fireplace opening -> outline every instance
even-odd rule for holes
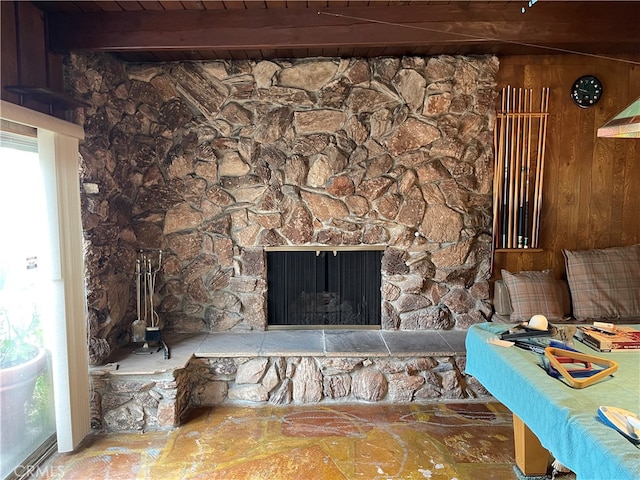
[[[329,326],[362,327],[381,326],[381,250],[326,251],[267,251],[267,299],[268,321],[270,326],[325,327]]]

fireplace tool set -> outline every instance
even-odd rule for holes
[[[132,324],[132,340],[134,344],[143,343],[141,347],[134,349],[133,354],[151,354],[163,350],[165,359],[169,359],[169,350],[161,335],[160,326],[160,319],[155,309],[154,299],[156,280],[162,264],[162,250],[156,250],[157,254],[141,251],[137,255],[135,271],[137,319]]]

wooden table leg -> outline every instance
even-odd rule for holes
[[[537,438],[519,417],[513,415],[514,440],[515,450],[516,464],[524,475],[545,475],[549,462],[549,452],[542,446]]]

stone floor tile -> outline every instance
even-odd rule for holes
[[[327,356],[351,356],[364,355],[368,357],[385,356],[389,356],[389,350],[382,338],[380,331],[376,330],[358,330],[354,331],[336,330],[324,330],[326,350]]]
[[[237,406],[222,406],[192,410],[181,427],[168,432],[93,434],[73,453],[56,455],[42,468],[43,480],[149,478],[170,479],[281,480],[298,479],[313,480],[374,479],[405,480],[429,478],[433,480],[475,480],[486,479],[515,480],[517,476],[513,470],[513,435],[510,412],[500,404],[461,404],[389,405],[358,405],[272,406],[253,408]]]
[[[467,332],[462,330],[452,330],[448,331],[436,331],[447,343],[451,348],[451,353],[462,353],[466,352],[465,341]]]
[[[252,408],[240,406],[222,406],[194,409],[181,427],[167,432],[91,434],[74,453],[57,454],[40,468],[42,480],[164,479],[287,480],[351,480],[368,479],[407,480],[417,479],[446,480],[515,480],[512,415],[499,403],[433,403],[405,405],[355,405],[271,406]],[[563,480],[575,479],[570,475],[558,477]]]
[[[243,332],[221,332],[219,333],[211,333],[203,340],[198,348],[195,352],[195,356],[200,357],[251,357],[256,356],[260,350],[264,337],[265,332],[253,332],[249,333]]]
[[[400,355],[403,356],[419,356],[440,355],[451,351],[451,346],[435,331],[422,332],[412,331],[381,331],[382,337],[386,343],[392,356]]]
[[[265,356],[324,356],[325,352],[323,336],[322,330],[273,330],[264,332],[264,340],[260,351],[260,355]]]

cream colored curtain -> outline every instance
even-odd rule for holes
[[[80,126],[6,102],[1,100],[0,117],[4,120],[36,129],[41,163],[45,171],[47,200],[51,225],[52,250],[59,254],[54,256],[52,279],[58,290],[58,300],[55,304],[55,345],[53,355],[53,367],[58,451],[64,452],[73,450],[91,430],[89,404],[90,388],[88,366],[85,280],[79,185],[78,144],[85,134]]]

